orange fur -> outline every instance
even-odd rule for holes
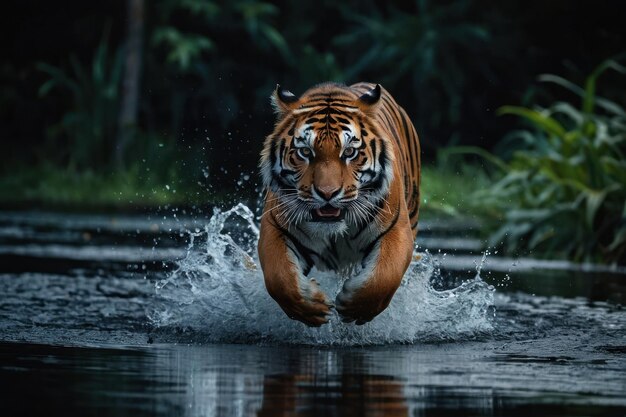
[[[262,154],[261,165],[265,185],[268,189],[259,242],[259,255],[267,289],[288,316],[313,326],[319,326],[327,321],[332,304],[314,281],[306,277],[311,267],[339,270],[353,266],[360,271],[347,280],[336,300],[336,308],[345,320],[361,324],[371,320],[388,306],[410,262],[416,233],[419,203],[420,167],[419,142],[413,126],[403,110],[383,88],[363,83],[347,87],[329,83],[314,87],[299,98],[277,87],[272,101],[277,112],[277,123],[274,131],[266,140]]]
[[[269,293],[277,302],[289,317],[303,322],[312,326],[319,326],[327,321],[325,317],[330,311],[331,304],[323,293],[315,287],[310,301],[304,298],[299,288],[297,266],[289,259],[288,250],[283,237],[271,216],[263,216],[261,224],[262,232],[260,237],[258,249],[266,287]]]

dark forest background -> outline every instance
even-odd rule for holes
[[[484,158],[476,157],[476,146],[505,161],[516,147],[504,138],[525,122],[519,118],[495,114],[506,104],[530,107],[563,99],[578,105],[581,98],[556,83],[545,85],[537,81],[540,74],[555,74],[580,87],[599,64],[626,51],[626,8],[621,1],[558,0],[456,1],[271,1],[133,0],[44,2],[32,0],[3,2],[0,110],[2,201],[4,205],[53,203],[72,190],[69,203],[89,203],[94,189],[111,190],[122,204],[195,203],[221,195],[257,195],[257,162],[263,139],[273,128],[273,117],[268,98],[277,83],[298,94],[317,83],[328,80],[349,83],[360,81],[380,82],[409,113],[421,137],[425,163],[441,170],[446,149],[466,149],[462,164],[484,165]],[[601,82],[603,97],[611,102],[624,102],[624,76],[617,71],[607,71]],[[467,173],[467,168],[455,167],[454,173]]]
[[[492,148],[515,121],[493,115],[500,105],[523,102],[531,94],[534,80],[541,73],[556,73],[580,81],[601,61],[626,48],[625,9],[620,1],[454,1],[376,2],[368,1],[272,2],[246,1],[217,2],[165,0],[145,3],[139,111],[136,134],[154,136],[143,141],[163,142],[181,148],[198,147],[215,183],[225,186],[238,177],[235,172],[255,169],[263,137],[272,130],[273,116],[267,100],[277,82],[297,93],[325,79],[349,83],[364,80],[382,83],[410,113],[421,137],[428,161],[439,147],[462,143]],[[100,69],[106,77],[118,69],[113,61],[126,40],[128,12],[125,1],[90,2],[70,1],[60,3],[29,0],[5,2],[3,49],[0,135],[4,138],[3,168],[19,161],[25,163],[54,162],[67,165],[77,141],[87,141],[58,125],[74,105],[72,92],[61,85],[42,96],[38,90],[51,76],[40,68],[40,62],[53,65],[72,78],[76,77],[74,63],[83,71],[88,83],[96,84],[92,75],[95,50],[102,41],[107,46],[106,61]],[[76,161],[77,168],[108,169],[115,153],[117,117],[113,113],[91,121],[101,123],[102,154]],[[119,107],[121,75],[107,87],[116,89],[111,107]],[[138,153],[127,151],[123,163],[128,166],[138,161]],[[105,95],[106,91],[90,91],[94,95]]]

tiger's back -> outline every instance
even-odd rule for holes
[[[419,138],[413,124],[405,111],[383,87],[380,103],[375,114],[380,124],[388,129],[391,136],[395,139],[396,153],[399,157],[402,164],[403,180],[405,192],[405,197],[409,214],[411,227],[415,236],[417,232],[420,197],[421,163]],[[371,90],[376,85],[369,83],[361,82],[350,86],[359,96]]]

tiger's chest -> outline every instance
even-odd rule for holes
[[[372,225],[365,228],[349,230],[340,235],[330,236],[316,236],[315,230],[305,230],[301,229],[293,234],[292,238],[298,242],[290,242],[289,246],[292,248],[301,264],[302,269],[306,276],[313,266],[322,271],[332,271],[342,274],[348,274],[363,267],[365,262],[377,249],[376,240],[378,229]]]

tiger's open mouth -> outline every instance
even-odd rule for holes
[[[325,222],[333,222],[342,220],[345,216],[345,211],[327,204],[323,207],[312,210],[312,221]]]

